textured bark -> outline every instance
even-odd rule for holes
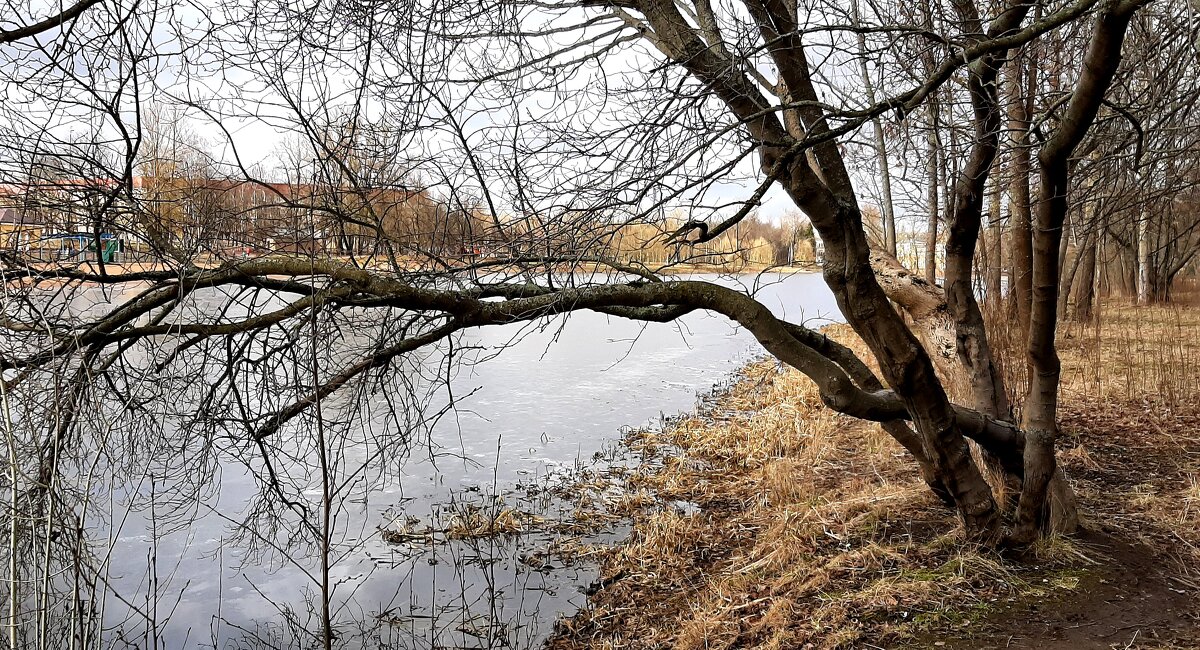
[[[927,174],[927,209],[926,236],[924,256],[924,277],[926,282],[932,285],[937,285],[937,245],[940,207],[939,190],[940,181],[939,170],[938,108],[936,98],[931,98],[928,106],[930,123],[927,138],[927,153],[928,157]]]
[[[913,274],[892,257],[875,250],[872,254],[872,264],[883,288],[890,299],[908,313],[914,322],[916,333],[929,350],[939,350],[940,354],[931,354],[941,371],[951,377],[961,374],[961,367],[955,363],[955,326],[941,290]],[[1009,435],[1008,424],[1002,419],[983,416],[976,408],[969,411],[956,407],[959,425],[967,436],[980,444],[985,460],[1011,487],[1018,488],[1023,481],[1024,471],[1023,443],[1020,457],[1014,456],[1006,441]],[[1050,480],[1046,497],[1048,517],[1043,523],[1046,531],[1070,533],[1078,527],[1075,493],[1061,471],[1057,469]],[[968,422],[967,413],[979,413],[977,423]],[[984,427],[983,431],[974,433],[977,427]]]
[[[913,322],[915,333],[943,378],[958,379],[962,374],[956,354],[955,324],[947,306],[943,290],[910,271],[895,258],[883,251],[873,250],[870,257],[871,266],[881,287],[889,299],[902,309]]]
[[[1027,72],[1022,69],[1026,58],[1014,57],[1007,69],[1008,122],[1012,151],[1009,173],[1009,208],[1011,228],[1010,260],[1011,268],[1009,275],[1012,313],[1021,333],[1021,340],[1025,340],[1030,316],[1030,306],[1032,298],[1032,244],[1030,188],[1029,178],[1031,170],[1029,131],[1030,112],[1028,104],[1029,98],[1025,85],[1032,87],[1035,83],[1036,67],[1030,62]]]
[[[954,180],[953,193],[947,196],[947,231],[945,265],[945,290],[947,310],[953,323],[957,356],[972,394],[973,407],[990,417],[1011,421],[1012,417],[1002,377],[992,355],[981,310],[974,294],[972,267],[981,230],[985,195],[989,174],[996,163],[1002,119],[998,87],[999,67],[1007,51],[1000,51],[981,58],[968,67],[968,87],[973,116],[974,133],[968,161]],[[955,7],[967,39],[985,39],[984,29],[975,5],[969,2],[955,2]],[[1031,7],[1020,2],[1003,12],[988,29],[992,35],[1005,33],[1017,27]],[[998,480],[1017,486],[1020,479],[1006,476],[1003,461],[984,450],[981,456]]]
[[[843,314],[879,360],[884,377],[900,396],[922,435],[926,452],[956,503],[969,532],[991,537],[998,531],[998,516],[990,489],[972,460],[969,449],[956,424],[946,395],[935,375],[932,363],[924,349],[891,306],[871,269],[866,239],[861,235],[861,226],[856,226],[857,214],[847,206],[844,212],[825,212],[809,204],[809,215],[821,215],[812,220],[826,241],[825,279],[833,289]],[[800,202],[809,194],[802,188],[794,188],[791,194]]]
[[[1093,122],[1119,63],[1122,44],[1132,13],[1145,2],[1109,3],[1099,14],[1085,54],[1083,69],[1057,129],[1039,152],[1040,190],[1036,212],[1037,228],[1034,240],[1033,297],[1029,337],[1026,352],[1031,381],[1022,420],[1026,435],[1024,478],[1013,536],[1019,542],[1033,539],[1044,519],[1053,514],[1046,508],[1047,493],[1052,477],[1061,476],[1056,465],[1054,446],[1057,433],[1057,400],[1061,367],[1055,344],[1057,297],[1059,286],[1059,247],[1068,207],[1069,159]],[[1058,525],[1073,526],[1076,522],[1073,516]]]
[[[1094,234],[1085,242],[1084,249],[1080,255],[1081,261],[1073,283],[1073,303],[1071,309],[1071,316],[1073,320],[1081,322],[1089,321],[1093,316],[1093,310],[1095,298],[1094,288],[1095,284],[1097,251],[1097,238]]]
[[[987,256],[988,263],[985,269],[985,303],[994,307],[1001,304],[1003,296],[1004,251],[1001,215],[1002,211],[1002,191],[996,183],[990,196],[989,215],[987,226],[989,250]],[[996,178],[999,165],[994,169],[992,179]]]

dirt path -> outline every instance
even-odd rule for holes
[[[1092,530],[1080,537],[1079,546],[1095,565],[1081,574],[1078,588],[1060,592],[1050,601],[1020,603],[977,622],[965,635],[942,630],[921,638],[917,647],[1076,650],[1123,648],[1200,648],[1200,567],[1196,551],[1200,541],[1200,435],[1200,409],[1169,408],[1151,401],[1129,402],[1074,400],[1064,409],[1063,426],[1071,441],[1063,459],[1075,482]]]
[[[1090,532],[1081,537],[1081,544],[1099,565],[1081,577],[1078,587],[1049,601],[1018,603],[972,625],[965,634],[955,635],[943,630],[922,637],[909,647],[931,647],[958,650],[976,649],[981,650],[1082,650],[1120,648],[1200,648],[1200,624],[1194,590],[1162,570],[1162,561],[1151,547],[1121,542],[1110,534]]]

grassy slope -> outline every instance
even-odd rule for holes
[[[1061,343],[1064,365],[1062,461],[1078,488],[1089,532],[1077,540],[1050,540],[1019,556],[960,546],[955,518],[926,491],[902,450],[875,426],[840,417],[821,407],[814,385],[798,374],[764,362],[747,367],[740,382],[705,412],[690,416],[665,434],[640,434],[629,442],[639,453],[660,459],[626,478],[631,492],[657,494],[660,503],[684,501],[700,505],[698,511],[669,505],[640,509],[628,544],[603,551],[604,588],[592,599],[592,608],[560,626],[552,648],[698,648],[985,647],[1189,647],[1197,624],[1191,600],[1200,593],[1193,567],[1200,567],[1200,308],[1112,308],[1095,325],[1065,329]],[[853,336],[843,328],[833,334],[853,345]]]

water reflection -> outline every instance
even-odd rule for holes
[[[557,618],[582,606],[594,568],[547,551],[565,541],[612,542],[624,535],[619,525],[596,529],[575,521],[575,504],[556,489],[586,468],[596,478],[615,470],[607,451],[617,440],[622,427],[646,425],[693,406],[696,397],[760,351],[748,334],[721,316],[696,312],[670,324],[647,324],[581,311],[565,318],[469,331],[449,345],[421,351],[402,362],[403,390],[380,390],[365,383],[329,397],[329,409],[348,408],[354,416],[322,424],[333,486],[314,473],[313,420],[302,420],[264,452],[242,437],[214,430],[196,438],[193,423],[237,421],[237,393],[214,392],[224,367],[198,364],[188,379],[152,381],[130,392],[141,400],[135,415],[164,428],[163,444],[135,455],[146,467],[116,471],[91,489],[108,500],[101,546],[104,637],[137,647],[318,647],[321,624],[319,556],[328,556],[337,646],[384,648],[531,648],[541,644]],[[819,275],[703,279],[742,284],[772,310],[790,320],[818,324],[841,317]],[[449,540],[446,532],[469,507],[496,516],[506,511],[528,513],[540,519],[530,534]],[[188,308],[199,314],[222,310],[248,314],[271,307],[264,304],[231,305],[225,294],[201,294]],[[70,304],[73,312],[91,314],[132,297],[95,290]],[[335,356],[367,331],[348,328],[322,339],[320,354]],[[313,526],[322,494],[336,494],[328,532]],[[94,411],[115,419],[128,418],[128,404],[102,404]],[[256,354],[304,341],[257,342]],[[153,352],[130,351],[131,363],[152,365]],[[301,383],[304,377],[285,376],[262,382]],[[291,397],[267,392],[264,399],[286,404]]]

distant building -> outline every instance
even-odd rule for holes
[[[91,237],[93,251],[97,234],[102,241],[114,240],[139,250],[191,256],[202,253],[243,256],[271,252],[325,253],[333,256],[377,253],[382,241],[401,247],[462,245],[465,232],[451,232],[445,223],[439,223],[439,209],[424,191],[409,188],[340,188],[310,183],[260,183],[212,178],[158,178],[138,175],[125,187],[111,179],[61,179],[0,186],[0,246],[9,250],[79,250],[82,242]],[[440,211],[442,222],[448,213]]]
[[[218,179],[158,179],[145,176],[134,178],[137,226],[149,240],[186,250],[251,255],[269,252],[324,253],[334,255],[374,254],[382,241],[414,244],[438,210],[425,192],[406,188],[354,188],[305,183],[271,183]]]
[[[22,251],[27,250],[35,243],[42,238],[44,231],[44,225],[39,218],[24,211],[18,206],[0,205],[0,249],[15,251]]]

